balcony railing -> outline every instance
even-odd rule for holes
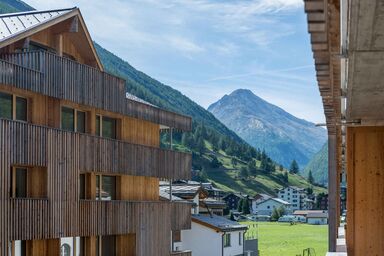
[[[191,130],[191,118],[171,112],[146,104],[132,100],[126,98],[125,80],[124,80],[94,68],[51,53],[40,51],[31,52],[4,54],[0,56],[0,83],[12,85],[16,87],[53,97],[122,114],[179,129],[186,130]]]
[[[47,166],[52,170],[62,170],[70,173],[79,172],[90,172],[113,173],[131,175],[156,177],[168,179],[190,179],[191,175],[191,166],[192,158],[191,154],[141,145],[84,134],[69,132],[53,128],[29,124],[22,122],[0,119],[0,140],[1,150],[8,153],[10,158],[11,164],[16,164],[34,166]]]
[[[8,201],[3,201],[2,206],[4,206],[3,210],[0,214],[9,223],[13,223],[9,227],[9,234],[12,240],[21,240],[42,239],[60,237],[87,236],[138,233],[142,230],[148,230],[151,232],[163,232],[170,233],[171,227],[171,218],[178,217],[183,217],[186,222],[179,227],[190,225],[191,220],[182,216],[190,209],[190,205],[182,203],[172,203],[160,201],[110,201],[78,200],[73,202],[63,201],[58,202],[45,199],[11,199]],[[157,225],[156,228],[150,225]],[[175,209],[174,205],[179,205]],[[157,231],[158,227],[162,231]]]

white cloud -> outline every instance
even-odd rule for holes
[[[176,36],[174,37],[169,37],[168,40],[171,46],[183,52],[188,53],[199,53],[204,51],[204,49],[191,40],[188,39],[183,37]]]

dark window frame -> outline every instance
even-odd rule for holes
[[[17,94],[10,93],[8,92],[0,91],[0,97],[1,95],[5,96],[10,97],[11,111],[10,116],[6,117],[0,117],[1,118],[23,122],[29,122],[29,115],[30,103],[30,99],[27,97]],[[18,118],[18,108],[19,110],[18,104],[18,100],[22,100],[25,101],[25,114],[24,112],[25,117],[24,119]]]

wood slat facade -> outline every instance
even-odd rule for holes
[[[167,256],[171,254],[171,232],[191,228],[191,203],[159,201],[159,180],[191,179],[192,154],[160,148],[160,128],[166,127],[183,131],[190,131],[193,123],[190,117],[167,111],[142,102],[126,98],[125,80],[102,71],[95,52],[80,12],[75,8],[67,15],[53,21],[51,27],[49,21],[26,31],[26,39],[20,33],[10,38],[11,43],[1,42],[4,47],[0,49],[0,93],[2,97],[0,108],[11,108],[12,117],[0,116],[0,256],[19,256],[19,248],[25,248],[25,255],[38,256],[60,255],[64,239],[73,239],[73,252],[79,248],[82,255],[90,256],[109,255],[147,256],[152,255]],[[114,135],[109,138],[101,132],[104,118],[114,121]],[[63,130],[64,108],[73,111],[73,129]],[[17,99],[22,99],[25,104],[25,119],[17,119]],[[76,127],[78,111],[84,115],[84,129],[79,132]],[[107,238],[113,241],[113,253],[101,251]],[[41,50],[36,51],[29,48],[32,41]],[[104,177],[112,180],[104,188]],[[4,98],[13,100],[9,106]],[[191,255],[190,251],[180,255]]]
[[[51,53],[40,51],[30,52],[6,54],[1,54],[0,67],[2,71],[0,74],[0,83],[35,92],[44,95],[59,99],[67,100],[76,103],[121,114],[135,118],[186,131],[191,131],[191,118],[136,101],[132,100],[126,98],[126,89],[124,80],[94,68]]]

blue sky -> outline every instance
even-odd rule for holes
[[[120,0],[76,0],[27,0],[28,4],[38,9],[47,9],[79,6],[94,40],[112,52],[126,60],[135,67],[156,79],[177,89],[194,100],[205,108],[225,95],[240,87],[252,90],[257,95],[299,117],[315,122],[324,122],[324,116],[320,96],[316,86],[314,68],[302,0],[137,0],[124,1]]]

